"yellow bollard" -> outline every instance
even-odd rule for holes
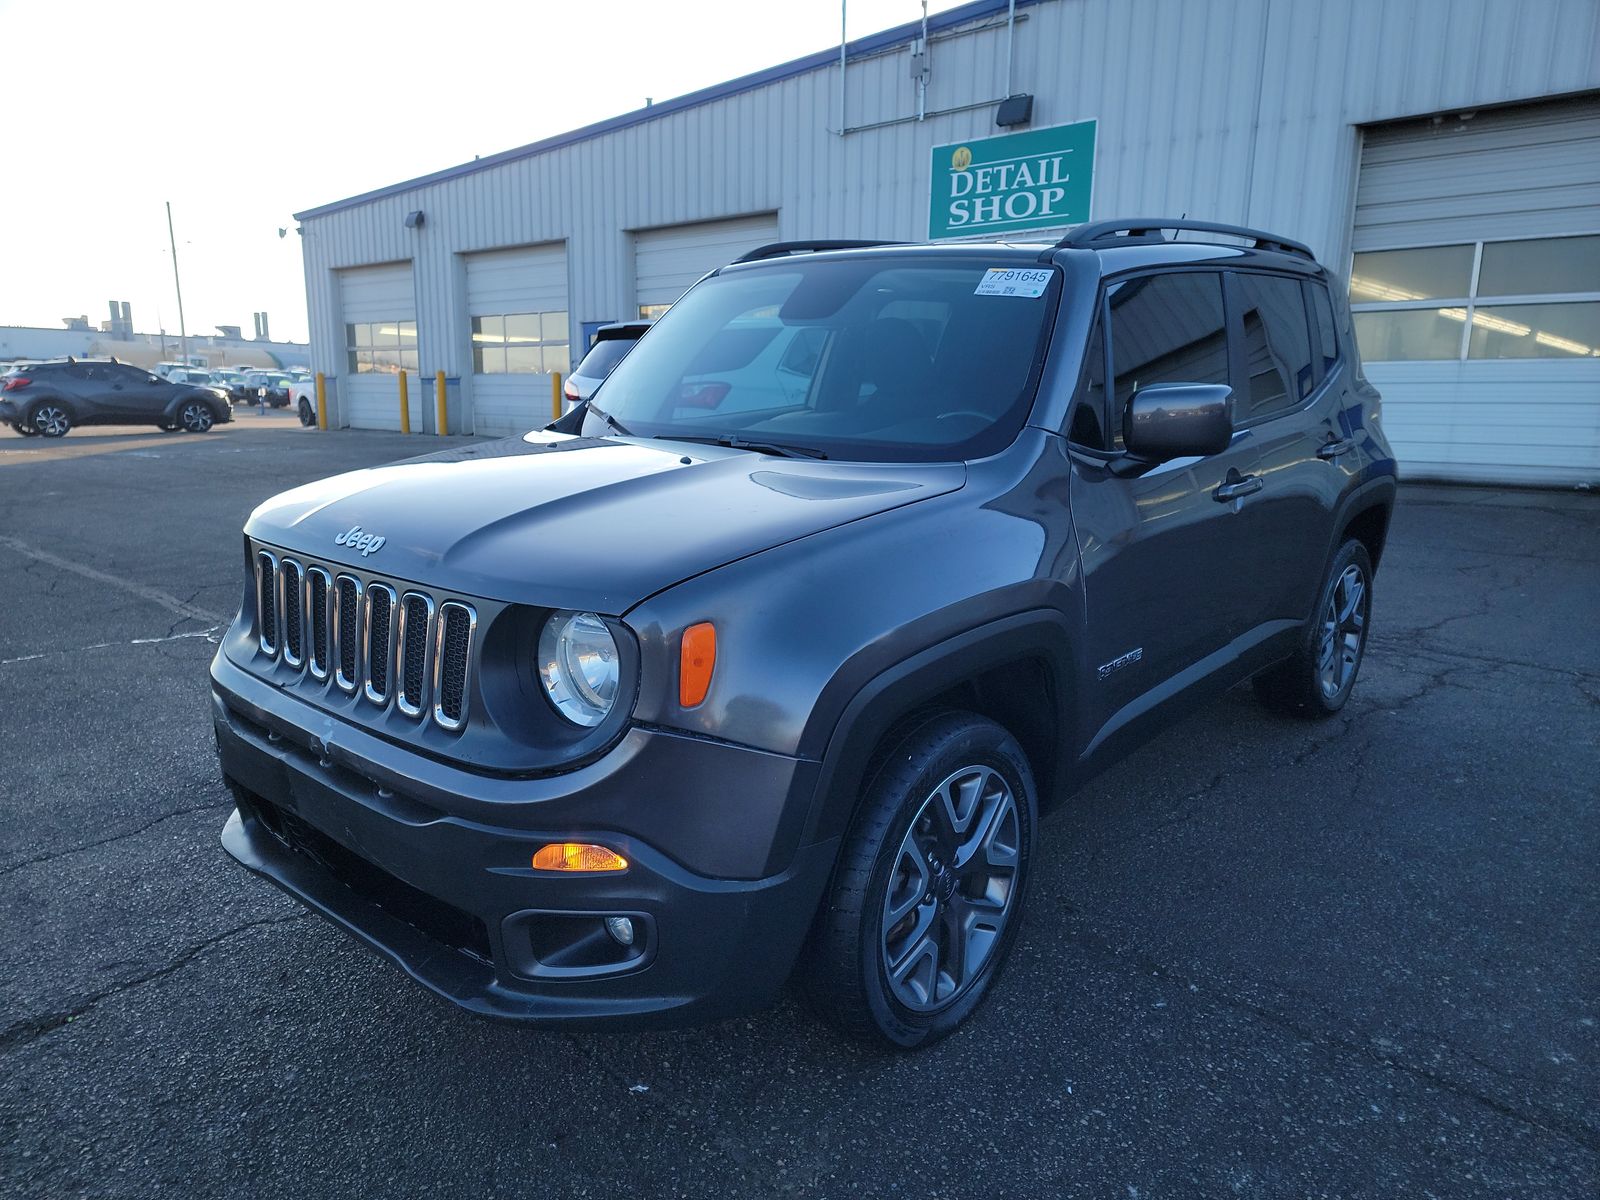
[[[328,427],[327,419],[325,375],[319,371],[315,377],[315,389],[317,408],[317,424],[319,431],[326,431]]]
[[[441,436],[448,435],[448,425],[446,395],[446,376],[443,370],[436,372],[436,392],[437,418],[436,433]]]
[[[402,370],[399,375],[400,430],[404,435],[411,432],[410,425],[407,374]]]
[[[560,372],[553,372],[551,376],[552,384],[552,420],[559,420],[562,415],[562,376]]]

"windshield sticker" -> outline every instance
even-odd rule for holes
[[[974,295],[987,296],[1015,296],[1033,298],[1042,296],[1054,273],[1049,269],[1001,268],[988,268],[975,291]]]

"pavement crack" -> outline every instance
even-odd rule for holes
[[[1204,996],[1284,1032],[1327,1055],[1362,1060],[1405,1075],[1425,1085],[1479,1105],[1503,1117],[1573,1143],[1589,1151],[1600,1154],[1600,1130],[1561,1114],[1515,1104],[1433,1067],[1409,1060],[1394,1050],[1378,1047],[1376,1037],[1361,1041],[1331,1033],[1229,989],[1213,980],[1188,974],[1160,962],[1134,945],[1120,946],[1104,935],[1086,927],[1077,933],[1076,941],[1114,959],[1130,961],[1145,975],[1182,987],[1192,994]],[[1094,917],[1092,911],[1071,906],[1085,921]],[[1519,1078],[1488,1067],[1488,1072],[1506,1080]],[[1449,1044],[1430,1035],[1430,1039],[1450,1049]],[[1264,985],[1276,991],[1276,985]]]
[[[227,624],[228,617],[179,598],[164,590],[82,564],[47,551],[39,549],[12,537],[0,535],[0,546],[40,564],[46,564],[101,585],[110,586],[162,607],[182,618],[198,620],[211,625]]]
[[[89,1013],[107,1000],[177,972],[216,945],[247,931],[305,919],[310,914],[299,912],[283,916],[249,921],[205,938],[160,966],[85,996],[70,1007],[23,1019],[0,1029],[0,1052],[22,1048],[64,1027]]]
[[[189,814],[212,811],[233,805],[233,799],[227,799],[176,809],[157,816],[134,828],[85,843],[62,849],[45,852],[15,862],[0,868],[0,879],[30,866],[49,862],[134,837],[170,819]]]

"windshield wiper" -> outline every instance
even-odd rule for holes
[[[792,458],[827,459],[828,455],[818,448],[757,440],[749,440],[730,435],[708,436],[663,434],[657,436],[659,440],[672,440],[721,446],[777,456]]]
[[[588,411],[596,415],[616,434],[620,436],[632,436],[631,432],[624,426],[608,413],[596,406],[591,402],[588,406]]]

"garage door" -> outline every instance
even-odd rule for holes
[[[1385,395],[1384,421],[1406,476],[1468,481],[1567,485],[1600,483],[1600,99],[1591,97],[1412,122],[1366,130],[1355,216],[1351,293],[1359,342],[1369,376]]]
[[[344,422],[355,428],[399,429],[398,377],[402,369],[408,373],[412,429],[421,429],[422,398],[418,378],[418,347],[411,263],[407,262],[349,269],[339,271],[339,290],[348,364],[340,387]]]
[[[551,372],[569,373],[569,325],[566,254],[562,242],[473,254],[466,257],[467,299],[473,346],[472,429],[479,434],[507,434],[523,432],[549,423],[551,411]]]
[[[656,318],[706,272],[729,263],[752,248],[778,240],[777,214],[770,214],[644,230],[635,233],[635,280],[640,317]]]

